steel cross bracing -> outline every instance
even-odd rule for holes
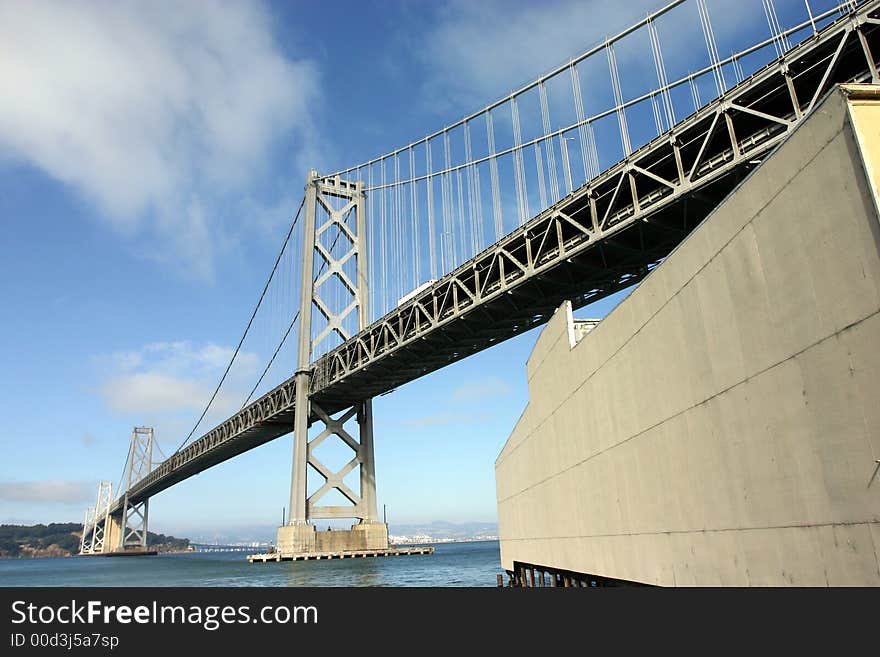
[[[107,544],[107,537],[112,505],[112,483],[108,481],[101,481],[98,486],[96,505],[87,510],[83,527],[80,554],[99,554],[109,550],[111,546]]]
[[[135,547],[145,548],[147,543],[149,498],[133,501],[130,497],[129,492],[132,488],[132,484],[140,481],[149,474],[152,468],[153,429],[146,427],[135,427],[132,433],[125,480],[126,484],[125,492],[122,498],[122,523],[118,548]]]
[[[84,554],[91,553],[92,547],[92,532],[89,530],[94,526],[95,520],[95,507],[88,507],[86,510],[83,525],[83,529],[81,537],[80,554]]]
[[[546,210],[424,291],[320,358],[311,368],[311,400],[330,415],[543,323],[564,298],[578,308],[641,280],[704,219],[764,156],[790,133],[833,84],[857,80],[879,82],[875,53],[880,47],[878,0],[873,0],[835,22],[729,90],[714,101]],[[139,501],[215,464],[292,431],[295,414],[295,377],[289,379],[157,467],[129,490],[129,500]]]
[[[312,170],[307,181],[305,202],[306,216],[304,228],[297,372],[294,377],[296,389],[296,407],[311,409],[296,416],[290,504],[290,524],[305,524],[312,518],[358,518],[365,522],[376,521],[376,507],[371,398],[363,396],[353,399],[340,417],[334,418],[317,404],[310,401],[311,377],[311,355],[334,332],[343,340],[350,339],[345,320],[354,314],[356,330],[363,330],[367,324],[368,280],[366,249],[366,225],[363,183],[343,181],[338,177],[320,177]],[[353,457],[338,471],[331,470],[317,457],[315,450],[330,436],[336,436],[354,452]],[[317,503],[331,490],[337,490],[351,505],[321,506]],[[307,496],[307,474],[309,466],[325,481],[311,496]],[[326,325],[312,338],[312,307],[321,313]],[[354,492],[343,480],[354,468],[359,468],[359,493]],[[316,437],[309,441],[308,432],[313,420],[323,423],[325,429]],[[356,419],[360,439],[356,440],[343,425],[352,418]],[[316,278],[314,258],[317,253],[323,261]],[[327,287],[333,276],[337,282],[335,295]]]

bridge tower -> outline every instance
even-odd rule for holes
[[[311,357],[322,343],[333,335],[344,341],[369,324],[368,304],[369,296],[365,194],[362,181],[352,182],[336,177],[320,177],[313,169],[308,175],[305,194],[297,370],[295,374],[295,423],[289,522],[277,532],[279,551],[297,553],[345,549],[388,548],[387,525],[378,521],[375,482],[372,410],[371,399],[365,399],[333,416],[309,398],[312,388]],[[317,446],[331,437],[341,440],[353,450],[354,457],[338,471],[334,471],[314,456]],[[360,521],[348,532],[317,532],[309,520],[351,517]],[[340,492],[351,504],[334,506],[317,504],[331,489]],[[309,496],[307,489],[307,477],[309,466],[324,478],[324,483]],[[353,491],[342,479],[359,467],[359,492]],[[321,423],[322,431],[309,441],[309,427],[315,422]],[[343,425],[356,418],[358,434],[356,439]],[[318,310],[320,326],[313,336],[313,310]]]
[[[110,550],[111,546],[110,536],[112,519],[109,514],[112,501],[112,483],[108,481],[100,481],[98,487],[96,505],[88,508],[85,517],[81,542],[80,554],[100,554]]]
[[[92,534],[91,529],[95,521],[95,507],[87,507],[83,524],[83,528],[79,553],[82,554],[87,554],[91,553],[92,547]]]
[[[132,433],[130,447],[124,479],[125,491],[122,508],[121,523],[119,529],[118,536],[114,536],[115,541],[114,549],[123,550],[130,548],[146,548],[148,521],[149,498],[137,503],[130,502],[128,492],[134,483],[139,481],[150,473],[152,466],[153,429],[148,427],[135,427]]]

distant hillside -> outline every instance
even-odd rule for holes
[[[69,556],[79,551],[82,528],[82,523],[51,523],[30,526],[18,525],[0,525],[0,558],[20,558]],[[189,544],[189,539],[148,532],[148,545],[164,552],[187,550]]]

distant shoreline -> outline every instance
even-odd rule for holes
[[[419,540],[393,541],[389,536],[389,543],[396,545],[408,545],[431,544],[460,543],[487,542],[499,541],[499,537],[485,537],[473,538],[451,539],[439,539],[431,538],[427,540]]]
[[[78,556],[82,534],[82,523],[51,523],[49,524],[23,525],[5,524],[0,525],[0,560],[19,560]],[[183,552],[189,550],[190,540],[148,532],[147,539],[148,547],[162,553]]]

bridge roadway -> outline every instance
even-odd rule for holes
[[[557,203],[320,359],[312,365],[312,398],[331,414],[357,401],[379,395],[545,322],[563,299],[570,299],[577,308],[639,282],[702,221],[771,149],[783,140],[833,84],[852,81],[880,81],[872,52],[880,52],[880,0],[873,0],[810,38]],[[293,376],[155,468],[127,492],[135,503],[214,465],[292,431],[295,416]],[[121,499],[110,508],[113,515],[121,512]]]

